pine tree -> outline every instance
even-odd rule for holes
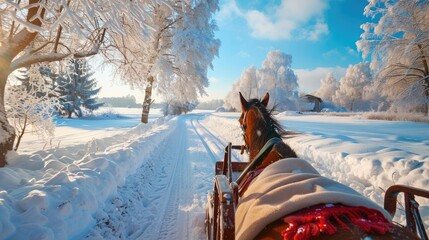
[[[62,114],[66,114],[70,119],[73,113],[79,118],[83,116],[83,108],[91,112],[99,108],[104,103],[97,103],[94,97],[101,89],[96,87],[96,80],[92,77],[93,73],[89,71],[89,67],[86,61],[82,59],[73,59],[69,61],[67,72],[57,77],[57,92],[61,103],[63,107]]]
[[[56,79],[58,76],[58,72],[53,65],[54,64],[51,64],[47,65],[43,65],[39,67],[39,70],[40,74],[44,80],[45,85],[48,86],[52,93],[53,94],[55,94],[55,91],[57,83]],[[58,97],[57,95],[53,95],[51,97]]]

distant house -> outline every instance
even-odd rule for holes
[[[306,103],[303,105],[305,105],[304,109],[301,110],[305,111],[320,112],[321,109],[322,99],[318,97],[309,94],[305,94],[300,97],[303,102]]]

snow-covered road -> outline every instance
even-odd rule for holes
[[[207,192],[212,191],[215,162],[222,159],[225,146],[229,142],[236,144],[242,143],[242,137],[238,122],[239,113],[213,113],[201,112],[182,115],[177,117],[155,118],[148,124],[130,128],[117,119],[105,123],[113,132],[85,128],[95,121],[81,126],[71,121],[57,130],[62,133],[61,145],[51,149],[24,154],[11,154],[9,167],[0,169],[0,225],[4,227],[0,234],[0,239],[97,239],[205,239],[204,218]],[[402,122],[373,121],[352,117],[340,117],[281,113],[276,116],[289,129],[303,133],[284,141],[292,146],[299,156],[309,161],[321,174],[346,184],[382,206],[385,188],[393,184],[404,184],[427,189],[429,185],[429,124]],[[419,199],[425,221],[429,224],[429,201]],[[246,161],[248,156],[233,152],[234,161]],[[22,148],[42,146],[39,142],[26,141]],[[397,221],[404,222],[403,214]],[[80,144],[74,144],[81,137]]]
[[[100,220],[92,231],[98,231],[103,238],[116,239],[123,237],[130,239],[204,239],[204,217],[207,192],[213,187],[213,177],[215,161],[222,160],[225,141],[218,137],[206,127],[201,124],[204,114],[189,114],[178,117],[177,126],[168,139],[156,148],[151,159],[137,169],[135,174],[127,178],[125,185],[118,188],[117,193],[103,210],[109,215]],[[107,218],[114,221],[106,221]]]
[[[104,224],[97,224],[97,229],[91,230],[102,233],[103,238],[118,239],[121,233],[127,239],[204,239],[204,210],[207,192],[213,188],[214,163],[222,159],[225,146],[228,142],[241,143],[241,132],[238,126],[238,113],[224,114],[193,114],[183,115],[177,118],[177,127],[155,151],[153,156],[138,169],[134,175],[129,177],[124,186],[120,187],[114,201],[103,210],[110,213],[108,219],[114,219],[114,223],[123,223],[123,232]],[[396,181],[419,187],[427,186],[427,170],[424,166],[418,170],[406,162],[419,161],[421,167],[427,160],[429,154],[426,147],[429,141],[424,132],[429,128],[426,124],[374,121],[360,119],[317,116],[289,116],[280,114],[278,116],[281,122],[290,129],[306,133],[287,140],[300,156],[307,159],[323,174],[352,187],[381,205],[384,197],[383,190]],[[233,152],[234,161],[245,161],[246,157]],[[123,211],[115,211],[118,207],[118,200],[122,204]],[[428,206],[423,205],[423,213],[428,212]],[[397,176],[391,176],[393,171],[398,172]],[[393,153],[396,158],[391,159]],[[407,145],[402,143],[408,141]]]

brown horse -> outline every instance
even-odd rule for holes
[[[323,177],[305,161],[297,158],[296,153],[280,139],[287,133],[282,127],[272,116],[272,111],[267,110],[269,98],[268,92],[261,100],[255,99],[247,100],[240,94],[242,113],[239,120],[243,133],[245,147],[248,152],[253,168],[238,180],[240,198],[236,213],[236,239],[370,239],[419,239],[416,235],[404,227],[392,223],[389,214],[376,204],[349,188],[337,182]],[[284,185],[278,178],[283,176],[288,184]],[[287,173],[281,172],[280,167],[289,169]],[[295,169],[296,165],[301,169]],[[279,189],[285,189],[282,193]],[[284,208],[286,213],[282,213]]]

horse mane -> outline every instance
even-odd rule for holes
[[[258,118],[257,117],[253,123],[256,129],[261,129],[260,135],[256,138],[251,140],[254,145],[257,149],[262,149],[266,142],[270,139],[276,137],[280,138],[288,133],[281,125],[273,116],[273,112],[275,111],[275,106],[271,109],[268,110],[258,99],[251,99],[247,102],[249,103],[248,111],[253,108],[263,117]]]

